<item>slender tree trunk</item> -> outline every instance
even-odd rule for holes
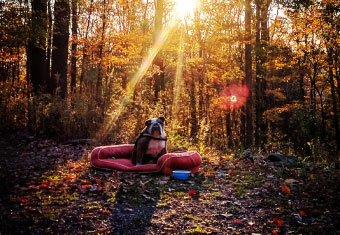
[[[340,153],[340,135],[338,119],[337,106],[337,101],[335,87],[334,81],[333,66],[333,49],[334,48],[330,47],[328,49],[328,58],[329,76],[329,80],[331,87],[331,95],[333,107],[333,113],[335,133],[337,153]],[[338,164],[338,159],[336,159],[336,163]]]
[[[245,83],[247,87],[249,90],[249,92],[246,103],[246,108],[245,127],[246,125],[245,132],[245,144],[248,148],[249,147],[253,144],[253,130],[252,109],[252,105],[253,107],[252,100],[252,58],[251,53],[252,49],[251,42],[251,17],[252,13],[251,6],[251,0],[246,0],[245,3],[245,28],[246,34],[245,57]]]
[[[265,111],[267,100],[266,101],[267,73],[267,52],[269,37],[269,32],[267,24],[268,22],[268,12],[270,0],[256,0],[256,17],[257,21],[256,26],[256,51],[255,49],[256,57],[256,116],[255,143],[257,147],[263,147],[265,140],[265,126],[263,118],[263,114]]]
[[[165,84],[164,77],[164,66],[162,58],[158,54],[154,60],[154,65],[155,63],[159,67],[161,71],[160,74],[155,74],[154,77],[154,87],[155,101],[157,102],[159,98],[159,92],[164,89]],[[155,0],[156,2],[155,23],[155,29],[153,37],[154,37],[154,43],[157,41],[161,34],[163,26],[162,22],[163,18],[164,8],[164,0]]]
[[[103,8],[102,23],[101,42],[99,46],[99,56],[98,73],[96,89],[96,99],[99,106],[103,105],[102,104],[102,76],[103,54],[103,49],[105,41],[106,20],[106,0],[104,0],[103,3]]]
[[[335,50],[334,57],[335,73],[335,77],[338,85],[337,87],[337,91],[338,97],[340,100],[340,84],[339,86],[340,82],[340,64],[339,59],[340,55],[339,54],[339,50],[340,48],[338,48]]]
[[[84,81],[85,69],[86,64],[88,59],[87,50],[87,44],[86,46],[89,31],[92,14],[92,12],[93,0],[91,0],[90,4],[90,8],[87,21],[87,25],[85,33],[85,42],[83,46],[82,53],[82,63],[81,68],[80,85],[80,93],[82,93],[83,81]]]
[[[193,76],[192,76],[190,84],[190,125],[190,137],[193,141],[195,144],[197,140],[197,133],[198,131],[197,118],[196,103],[195,80]]]
[[[48,36],[47,43],[46,64],[46,74],[47,88],[47,92],[53,91],[52,90],[51,77],[51,58],[52,46],[53,28],[52,15],[51,4],[51,0],[48,0],[48,33],[47,38]]]
[[[227,111],[226,116],[226,129],[227,133],[228,145],[229,148],[232,148],[232,137],[233,139],[232,132],[232,128],[231,115],[231,111]]]
[[[72,37],[71,56],[71,72],[70,70],[71,78],[71,92],[72,94],[75,90],[76,85],[77,65],[76,66],[77,60],[76,54],[78,42],[77,43],[78,19],[78,0],[72,0]]]
[[[68,0],[56,0],[54,10],[54,18],[55,22],[54,24],[53,39],[52,62],[52,79],[54,84],[57,84],[60,89],[59,94],[61,98],[66,98],[67,94],[67,73],[68,51],[69,32],[70,14],[70,6]]]
[[[38,93],[43,91],[43,86],[46,85],[46,46],[47,24],[47,4],[46,0],[32,0],[32,14],[31,27],[30,38],[28,47],[28,51],[30,58],[29,62],[30,72],[29,78],[30,78],[33,90],[33,92]]]
[[[256,66],[256,82],[255,87],[256,95],[255,93],[256,102],[255,100],[256,109],[255,130],[255,143],[257,147],[259,147],[261,143],[261,134],[262,118],[261,107],[262,99],[261,92],[262,94],[261,83],[261,36],[261,30],[260,26],[261,20],[261,5],[260,0],[256,0],[256,44],[255,48]]]

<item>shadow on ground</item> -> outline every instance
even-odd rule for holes
[[[116,194],[115,202],[112,211],[112,215],[110,219],[111,227],[110,234],[146,234],[148,227],[152,226],[151,221],[152,217],[157,207],[157,204],[159,200],[161,191],[159,185],[157,185],[158,175],[149,175],[132,174],[127,173],[128,177],[122,177],[120,187]]]

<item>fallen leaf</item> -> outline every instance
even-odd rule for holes
[[[302,210],[301,209],[299,213],[300,215],[301,216],[306,216],[306,213]]]
[[[277,225],[281,228],[284,223],[284,221],[279,219],[277,221]]]
[[[241,220],[235,219],[237,220],[233,220],[233,224],[241,224],[242,223]]]
[[[109,215],[111,215],[111,212],[108,210],[103,210],[102,213]]]
[[[232,175],[237,174],[237,171],[235,170],[230,170],[229,169],[228,174]]]
[[[38,187],[43,188],[49,188],[47,187],[49,186],[44,183],[43,183]]]
[[[281,189],[282,192],[288,195],[292,194],[291,193],[290,188],[287,186],[282,186]]]
[[[251,226],[255,224],[255,222],[251,221],[249,221],[248,224],[249,225]]]
[[[87,180],[81,180],[81,183],[85,184],[89,184],[91,183]]]
[[[189,195],[192,196],[196,195],[196,191],[192,189],[189,191]]]
[[[20,197],[18,197],[17,200],[19,202],[21,202],[24,203],[29,201],[27,199],[23,199]]]
[[[275,217],[272,222],[275,223],[276,222],[279,227],[283,227],[282,226],[284,222],[284,221],[279,219]]]
[[[288,184],[291,184],[299,182],[298,181],[294,179],[290,178],[288,180],[287,178],[284,182]]]
[[[275,235],[277,234],[277,230],[272,230],[272,234],[276,234]]]

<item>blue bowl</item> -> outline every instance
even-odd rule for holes
[[[175,179],[179,179],[184,180],[188,179],[189,175],[190,175],[191,171],[183,170],[176,170],[174,171],[173,172],[173,176]]]

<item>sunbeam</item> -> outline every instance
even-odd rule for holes
[[[177,114],[179,101],[179,96],[181,93],[182,83],[182,79],[183,65],[184,67],[183,60],[184,48],[184,44],[183,27],[181,27],[180,42],[180,44],[178,48],[176,71],[175,78],[174,86],[173,95],[172,114],[173,116]]]
[[[154,44],[151,50],[147,56],[142,62],[139,68],[130,81],[127,87],[126,94],[119,100],[118,107],[114,109],[111,114],[109,114],[96,136],[96,141],[100,143],[104,141],[108,135],[115,125],[116,122],[122,113],[125,109],[129,101],[133,95],[134,90],[137,84],[143,77],[149,68],[153,61],[156,56],[164,44],[170,33],[176,24],[177,23],[173,20],[162,32],[159,37]]]

